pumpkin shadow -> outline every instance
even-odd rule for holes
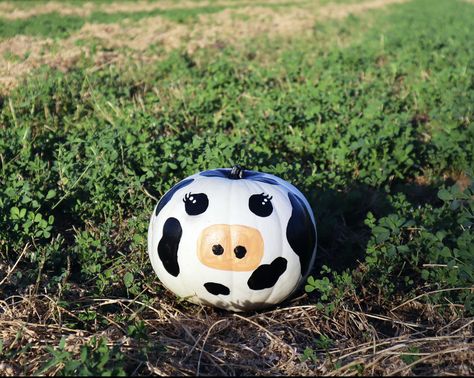
[[[367,186],[360,185],[345,191],[325,190],[314,190],[307,194],[307,198],[313,209],[316,221],[317,233],[317,248],[316,259],[310,274],[318,276],[323,266],[327,266],[332,270],[339,271],[355,268],[364,258],[366,245],[370,237],[370,229],[363,223],[369,211],[378,216],[382,216],[392,210],[385,193],[373,189]]]
[[[394,182],[388,194],[385,190],[375,188],[362,184],[354,184],[344,191],[317,189],[307,192],[306,196],[314,212],[317,230],[317,248],[316,259],[310,273],[318,277],[323,265],[328,266],[331,270],[339,272],[357,267],[365,258],[367,244],[371,236],[371,229],[364,223],[369,211],[378,219],[387,215],[394,211],[388,197],[397,193],[403,193],[414,206],[429,203],[436,205],[440,203],[437,194],[440,185],[421,185],[414,183]],[[445,184],[449,184],[448,180]]]
[[[277,304],[270,304],[263,302],[255,302],[247,300],[240,301],[236,302],[232,301],[218,301],[214,303],[201,299],[201,305],[206,306],[213,307],[217,312],[221,312],[229,314],[240,314],[245,315],[267,310],[272,308],[278,306]],[[230,304],[238,310],[229,310],[224,308]]]

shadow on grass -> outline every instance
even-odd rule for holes
[[[363,184],[356,184],[344,191],[326,190],[314,190],[306,196],[313,208],[317,224],[318,238],[317,256],[311,274],[318,276],[321,269],[324,265],[328,266],[331,270],[339,272],[349,269],[353,269],[365,260],[366,247],[371,234],[369,227],[364,222],[370,212],[378,219],[392,213],[393,209],[388,197],[402,192],[413,205],[422,205],[428,203],[435,205],[440,204],[437,194],[439,185],[422,185],[414,183],[394,182],[389,193],[383,189],[376,189]],[[444,185],[452,185],[452,181],[446,180]]]

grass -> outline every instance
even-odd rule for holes
[[[290,375],[473,374],[472,330],[474,309],[473,221],[474,101],[474,49],[468,48],[474,21],[474,5],[462,2],[415,0],[338,20],[318,21],[308,35],[257,36],[236,46],[229,42],[189,52],[185,45],[168,52],[159,60],[97,66],[92,53],[63,72],[47,65],[33,71],[0,100],[0,374],[133,375],[156,374]],[[293,297],[268,311],[234,314],[181,301],[159,284],[145,251],[148,220],[155,203],[174,183],[197,171],[236,164],[275,174],[295,184],[308,197],[318,224],[318,258],[307,282]],[[24,29],[37,30],[36,18],[21,20]],[[51,30],[42,29],[45,35],[57,35],[57,20],[53,16]],[[188,11],[174,11],[177,18],[188,17]],[[18,54],[6,54],[13,64]]]

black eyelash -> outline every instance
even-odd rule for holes
[[[186,194],[185,195],[183,199],[183,203],[184,201],[185,203],[189,201],[191,201],[190,198],[192,195],[192,193],[190,192]]]
[[[266,199],[270,201],[270,200],[274,197],[267,194],[264,194],[262,191],[261,195],[262,195],[264,199]]]

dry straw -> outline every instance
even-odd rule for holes
[[[248,374],[255,375],[355,375],[360,373],[377,375],[446,374],[472,375],[474,371],[473,318],[462,318],[456,306],[448,306],[445,310],[449,316],[439,317],[431,306],[418,301],[421,296],[382,313],[376,313],[339,307],[330,317],[310,303],[307,294],[280,307],[259,313],[236,314],[210,308],[178,303],[170,296],[165,295],[151,304],[124,298],[90,298],[83,295],[84,291],[77,287],[76,300],[69,299],[68,309],[63,307],[58,298],[33,293],[13,296],[0,301],[0,336],[3,341],[3,356],[12,356],[0,362],[0,375],[32,374],[40,370],[51,357],[45,346],[57,346],[62,338],[66,338],[66,348],[75,358],[79,358],[80,347],[95,337],[104,337],[110,346],[119,346],[125,357],[126,368],[135,374],[226,375]],[[126,331],[131,319],[144,321],[149,343],[161,347],[143,357],[138,354],[140,342],[128,336]],[[84,311],[96,311],[98,320],[86,323],[79,320]],[[77,330],[66,325],[72,321],[84,325]],[[62,365],[47,370],[48,375],[60,372]],[[331,341],[325,347],[319,341],[322,335]],[[313,349],[306,360],[303,356],[305,347]],[[353,298],[353,303],[361,303],[361,298]],[[101,325],[105,318],[107,326]],[[24,353],[9,353],[20,350]]]

